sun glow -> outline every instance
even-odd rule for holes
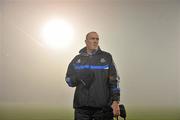
[[[72,42],[73,37],[74,33],[72,26],[67,22],[62,20],[52,20],[48,22],[44,25],[44,26],[42,30],[42,39],[43,45],[44,43],[47,47],[55,49],[64,48],[65,48],[69,47]]]

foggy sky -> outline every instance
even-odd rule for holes
[[[91,2],[79,0],[58,1],[40,1],[28,0],[24,1],[20,0],[3,0],[0,5],[0,103],[46,103],[72,105],[74,89],[67,86],[64,79],[68,64],[72,59],[84,45],[85,36],[88,31],[97,31],[100,36],[100,47],[104,50],[112,54],[121,78],[120,86],[121,88],[121,102],[131,106],[175,106],[180,105],[179,100],[180,93],[179,70],[180,66],[179,62],[180,58],[179,56],[180,24],[180,0],[113,0],[109,3],[107,0],[91,1]],[[40,31],[44,23],[52,18],[61,18],[66,20],[73,25],[75,32],[73,45],[66,50],[54,50],[42,47],[40,43]]]

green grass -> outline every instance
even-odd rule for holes
[[[12,106],[4,107],[4,106],[0,108],[0,120],[72,120],[73,118],[73,110],[71,110],[59,107],[43,106],[16,106],[10,107]]]
[[[174,108],[152,108],[148,109],[143,108],[139,109],[141,108],[135,109],[134,108],[132,109],[127,110],[127,114],[128,118],[127,120],[180,120],[180,115],[179,113],[180,109]]]
[[[13,106],[9,105],[7,106],[0,106],[0,120],[73,120],[73,109],[59,107],[51,106],[41,106],[35,105],[29,106],[31,105],[25,106],[20,105],[18,106]],[[180,109],[171,108],[167,108],[151,109],[143,109],[137,108],[139,109],[134,109],[126,108],[127,112],[127,120],[180,120],[180,116],[179,114]]]

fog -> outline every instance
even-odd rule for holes
[[[84,0],[68,0],[64,1],[58,0],[54,1],[30,0],[1,0],[0,5],[0,104],[12,103],[23,103],[27,104],[31,103],[46,104],[56,104],[68,106],[72,106],[74,89],[67,86],[64,79],[67,67],[69,63],[78,52],[85,45],[84,42],[86,33],[90,31],[98,31],[100,38],[100,45],[101,49],[109,52],[112,54],[121,78],[120,84],[121,90],[121,103],[124,103],[128,106],[159,106],[161,107],[180,106],[179,100],[180,96],[180,68],[180,14],[180,0],[112,0],[111,2],[107,0],[97,0],[90,1]],[[61,18],[66,20],[73,25],[75,33],[74,39],[72,45],[65,49],[54,50],[49,48],[43,47],[40,41],[40,31],[44,23],[52,18]]]

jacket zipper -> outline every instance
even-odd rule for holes
[[[89,106],[89,89],[91,88],[88,88],[87,93],[87,106]],[[91,60],[93,56],[91,55],[89,56],[88,57],[88,62],[91,66],[92,61]],[[91,69],[90,70],[91,72]]]

